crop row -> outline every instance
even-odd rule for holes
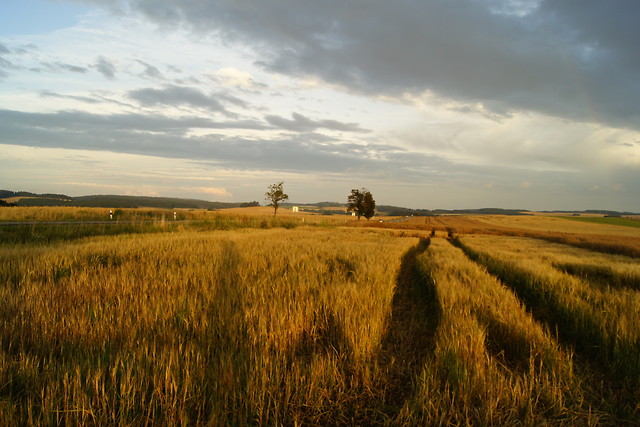
[[[598,264],[600,255],[583,252],[564,257],[544,242],[493,237],[466,236],[460,240],[468,255],[442,238],[395,237],[383,229],[291,228],[119,235],[37,245],[0,245],[0,418],[10,424],[208,424],[349,424],[394,423],[415,424],[606,423],[623,422],[638,412],[631,405],[635,396],[614,400],[590,386],[592,378],[575,360],[585,355],[596,363],[611,362],[611,373],[619,390],[628,391],[631,373],[623,374],[617,363],[631,370],[632,351],[619,346],[633,340],[634,316],[623,317],[622,310],[638,310],[634,262],[623,257],[608,260],[613,277],[625,277],[607,288],[600,277],[590,281],[577,266]],[[543,290],[546,300],[531,298],[513,277],[494,271],[492,262],[507,271],[522,271],[521,258],[506,262],[506,253],[540,254],[540,265],[531,269],[531,292]],[[619,353],[584,349],[579,338],[588,332],[589,340],[626,321],[627,333],[617,328]],[[606,303],[607,314],[586,323],[553,317],[563,306],[581,307]],[[569,299],[562,299],[568,288],[544,275],[543,264],[581,290]],[[612,302],[619,293],[632,302],[615,310]]]

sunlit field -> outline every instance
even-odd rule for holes
[[[555,330],[559,340],[571,346],[594,369],[600,372],[619,387],[627,392],[619,397],[628,400],[629,409],[638,407],[640,400],[640,326],[640,266],[637,260],[625,257],[591,253],[583,250],[537,240],[505,237],[464,236],[458,242],[468,255],[485,267],[518,295],[540,322]]]
[[[154,208],[120,208],[116,209],[100,208],[54,207],[13,207],[9,209],[0,209],[0,222],[23,221],[154,221],[214,220],[218,217],[222,216],[228,219],[235,218],[266,218],[273,216],[274,210],[270,207],[233,208],[216,211],[211,211],[192,209],[177,209],[173,210]],[[280,207],[277,212],[277,216],[291,219],[296,218],[300,220],[305,219],[314,221],[346,219],[351,220],[351,216],[324,216],[311,212],[302,212],[294,213],[289,209]]]
[[[634,236],[640,238],[640,220],[634,220],[619,218],[607,218],[599,217],[543,216],[539,215],[531,216],[479,216],[477,219],[488,224],[519,228],[537,231],[551,231],[569,233],[594,234],[604,234],[612,236]],[[617,225],[622,223],[628,226]]]
[[[563,233],[570,245],[549,241],[551,230],[539,229],[540,239],[527,235],[535,230],[521,228],[522,236],[513,236],[515,228],[477,227],[478,218],[415,218],[394,224],[343,217],[261,213],[182,211],[175,221],[171,210],[121,210],[118,226],[99,223],[0,226],[0,419],[3,425],[213,425],[278,424],[533,425],[634,425],[640,417],[640,260],[608,251],[599,241],[608,231],[599,224],[579,223],[581,227],[597,227],[598,232]],[[2,208],[2,221],[95,221],[109,210],[61,208]],[[611,234],[619,246],[632,245],[633,228],[628,236]],[[575,241],[594,243],[590,249],[576,247]]]
[[[228,230],[250,228],[263,228],[281,227],[289,229],[305,225],[325,226],[346,225],[355,221],[349,216],[339,215],[331,216],[303,213],[293,213],[284,209],[279,209],[277,216],[273,216],[273,209],[260,207],[255,208],[229,209],[229,212],[179,209],[174,210],[146,208],[140,209],[123,209],[56,207],[13,207],[9,209],[0,209],[0,241],[7,243],[47,243],[84,237],[102,235],[117,235],[125,233],[152,233],[217,230]]]

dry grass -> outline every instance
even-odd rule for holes
[[[640,293],[631,286],[620,286],[632,277],[637,283],[638,263],[635,259],[594,254],[587,251],[543,241],[521,238],[478,236],[465,236],[460,239],[468,253],[514,289],[541,321],[545,322],[557,330],[562,340],[571,345],[612,383],[611,387],[626,390],[618,396],[626,412],[638,415],[640,411],[640,395],[637,390],[640,380]],[[622,276],[612,282],[613,286],[588,280],[575,272],[567,273],[567,266],[585,266],[610,266],[612,273]]]
[[[72,240],[89,236],[108,235],[116,235],[128,233],[151,233],[220,230],[229,230],[247,228],[271,228],[275,227],[294,228],[307,225],[322,226],[333,226],[336,222],[330,218],[318,216],[307,222],[305,217],[262,215],[244,215],[221,213],[222,211],[146,209],[113,209],[113,219],[109,220],[109,210],[100,208],[39,207],[31,208],[13,208],[0,208],[0,242],[9,243],[50,243],[63,240]]]
[[[547,227],[548,223],[545,218],[538,222],[539,217],[525,217],[475,216],[471,217],[457,216],[437,216],[435,217],[413,217],[406,221],[397,223],[361,222],[350,222],[350,226],[403,230],[418,230],[440,235],[451,236],[475,234],[528,237],[546,240],[552,242],[568,244],[574,246],[602,252],[620,254],[640,258],[640,240],[637,228],[578,222],[571,221],[564,218],[556,218],[558,225],[567,224],[567,229],[575,232],[553,231],[553,227]],[[503,220],[509,226],[498,224]],[[485,219],[489,219],[496,224],[490,223]]]
[[[106,208],[55,207],[1,207],[0,212],[0,222],[64,221],[139,221],[151,221],[171,223],[175,220],[180,221],[196,221],[207,222],[216,221],[220,222],[221,218],[227,218],[231,221],[250,223],[257,220],[272,221],[274,217],[272,207],[259,207],[233,208],[210,211],[198,209],[125,208],[112,209]],[[344,225],[358,220],[346,215],[324,215],[314,212],[292,212],[290,208],[280,207],[275,219],[303,224],[338,225]],[[108,214],[113,211],[113,218]]]
[[[155,234],[126,234],[58,240],[0,244],[0,412],[5,425],[44,424],[212,425],[229,424],[387,424],[506,425],[626,423],[640,412],[637,388],[639,309],[637,286],[638,263],[635,259],[596,253],[537,240],[490,235],[460,237],[469,252],[485,269],[442,238],[427,239],[436,223],[392,224],[353,221],[338,229],[329,222],[301,225],[294,216],[230,215],[200,211],[193,214],[211,216],[190,226],[152,230]],[[440,218],[435,236],[450,235],[452,225],[469,230],[482,222],[458,216],[455,222]],[[132,217],[159,214],[155,209],[128,212]],[[69,212],[52,209],[47,217],[64,218]]]
[[[554,232],[578,234],[594,234],[614,236],[633,237],[640,238],[640,229],[632,227],[577,221],[567,217],[549,216],[503,216],[495,215],[493,216],[481,216],[476,218],[478,221],[492,225],[536,231],[541,232]],[[583,217],[586,218],[595,218],[593,217]]]
[[[374,384],[383,382],[384,372],[373,368],[389,314],[395,276],[403,253],[417,241],[357,231],[257,230],[231,232],[125,236],[89,239],[70,244],[34,248],[29,246],[2,248],[0,255],[2,275],[9,279],[0,292],[2,332],[0,417],[9,423],[89,422],[98,424],[147,423],[174,424],[178,423],[315,422],[344,422],[350,417],[365,417],[361,403],[382,398]]]
[[[571,355],[563,350],[526,311],[516,296],[476,264],[466,258],[462,252],[443,239],[433,239],[429,249],[418,260],[421,271],[430,277],[440,304],[440,320],[432,357],[423,368],[414,401],[405,408],[406,423],[433,424],[434,420],[449,425],[511,425],[516,424],[535,425],[547,423],[572,423],[589,424],[597,422],[603,415],[593,411],[584,401],[579,380],[574,376]]]

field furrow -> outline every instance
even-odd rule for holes
[[[482,268],[466,258],[461,250],[453,247],[445,239],[433,239],[429,249],[419,259],[419,267],[431,280],[439,298],[441,310],[441,318],[432,358],[425,365],[421,374],[421,388],[414,398],[413,407],[418,409],[419,419],[425,423],[446,419],[448,423],[467,425],[481,424],[502,425],[522,422],[526,424],[553,423],[588,423],[607,420],[607,416],[585,403],[580,380],[573,375],[572,355],[558,345],[526,311],[516,296]],[[413,421],[418,414],[412,413]]]
[[[249,425],[513,425],[633,425],[640,414],[640,340],[640,268],[637,259],[599,253],[535,239],[494,235],[464,235],[458,238],[448,218],[430,220],[443,228],[406,228],[413,219],[390,231],[375,223],[343,228],[318,221],[312,224],[256,216],[252,218],[193,213],[212,217],[201,223],[167,225],[161,218],[150,227],[100,229],[50,226],[15,229],[0,245],[0,419],[3,425]],[[477,220],[458,218],[458,225],[476,225]]]
[[[367,417],[371,402],[383,402],[387,373],[376,367],[392,304],[393,291],[403,255],[419,241],[414,238],[401,239],[357,230],[273,230],[269,230],[113,236],[21,249],[12,246],[0,247],[1,272],[6,281],[0,288],[0,418],[9,422],[30,419],[37,423],[95,423],[99,424],[180,423],[341,423]],[[375,410],[378,418],[386,416],[383,408]]]
[[[637,273],[637,264],[634,260],[619,256],[608,256],[552,243],[520,238],[477,236],[465,236],[456,241],[468,256],[483,265],[493,274],[514,290],[535,317],[557,332],[559,338],[574,349],[581,357],[590,362],[589,366],[600,373],[599,378],[609,384],[609,389],[625,390],[616,396],[612,392],[612,397],[622,416],[637,417],[640,409],[640,395],[637,390],[640,379],[640,293],[631,287],[621,286]],[[572,270],[570,275],[567,271],[569,265],[594,270],[606,268],[608,272],[617,271],[619,276],[608,283],[603,283],[600,277],[595,281]]]
[[[435,336],[441,320],[441,309],[435,287],[417,266],[417,260],[428,248],[430,240],[424,238],[416,247],[412,248],[403,256],[395,287],[390,316],[380,351],[380,368],[388,374],[385,380],[387,386],[384,401],[379,403],[390,409],[390,420],[395,416],[415,391],[417,386],[416,381],[421,370],[432,354]]]

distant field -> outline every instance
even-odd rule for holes
[[[592,223],[597,224],[601,224],[630,227],[640,228],[640,219],[633,219],[614,217],[566,217],[566,219],[570,219],[575,221],[579,221]]]
[[[274,211],[273,207],[262,206],[260,207],[238,208],[233,208],[225,209],[221,212],[229,214],[237,214],[254,216],[258,215],[263,216],[273,215]],[[319,215],[314,212],[293,212],[290,207],[280,207],[277,212],[277,215],[288,216],[294,216],[301,217],[309,215]]]
[[[421,217],[390,223],[280,212],[275,220],[269,208],[245,208],[233,212],[177,211],[186,222],[171,222],[172,210],[119,210],[120,218],[140,218],[140,224],[67,226],[0,226],[0,239],[0,419],[6,425],[247,425],[372,425],[634,425],[640,414],[640,260],[618,253],[636,251],[636,228],[551,218],[455,217]],[[0,219],[32,218],[41,220],[103,217],[109,210],[58,208],[2,208]],[[580,233],[553,231],[561,224]]]
[[[630,226],[637,228],[640,222],[620,218],[590,217],[554,216],[478,216],[477,220],[493,225],[518,228],[539,231],[548,231],[583,234],[599,234],[629,236],[636,236],[640,237],[640,230],[635,230],[627,228]]]
[[[25,197],[12,197],[8,198],[6,198],[0,199],[8,203],[15,203],[24,198],[27,198]]]

